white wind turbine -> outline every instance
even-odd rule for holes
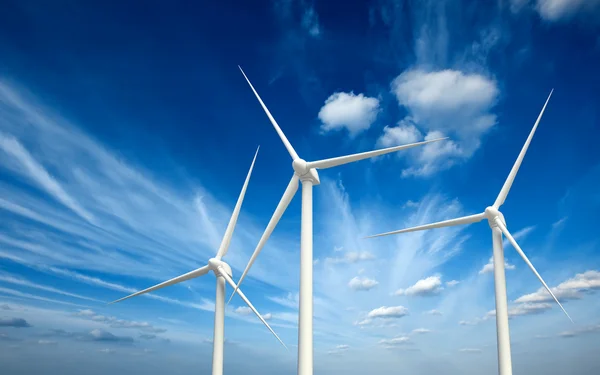
[[[238,282],[238,287],[242,283],[248,272],[297,191],[298,187],[298,181],[302,181],[301,235],[299,311],[298,358],[298,375],[312,375],[313,371],[313,251],[313,222],[312,187],[320,183],[317,169],[329,168],[421,145],[446,139],[442,138],[410,144],[316,161],[308,162],[300,158],[271,114],[247,77],[240,66],[239,68],[249,85],[293,160],[292,165],[294,173],[247,266]],[[235,294],[238,289],[235,289],[229,301]]]
[[[172,285],[205,275],[212,270],[216,277],[216,292],[213,345],[213,354],[212,375],[223,375],[224,320],[225,314],[225,282],[229,283],[232,287],[237,289],[240,296],[249,307],[286,349],[288,349],[278,336],[259,313],[248,299],[238,288],[238,287],[231,277],[232,273],[230,266],[221,260],[227,253],[235,226],[238,218],[244,197],[258,151],[257,149],[243,186],[221,243],[215,257],[208,260],[207,265],[144,290],[135,293],[110,303],[110,304],[122,301],[126,299],[157,290]]]
[[[508,318],[507,297],[505,275],[505,264],[502,235],[506,236],[509,241],[570,320],[571,318],[529,260],[507,228],[505,219],[499,209],[504,203],[538,125],[552,94],[552,89],[526,141],[501,190],[493,205],[488,207],[482,213],[401,230],[394,231],[366,237],[370,238],[402,233],[474,223],[487,219],[492,232],[495,291],[496,315],[499,375],[512,375],[512,369]]]

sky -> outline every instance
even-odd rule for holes
[[[505,242],[507,287],[514,373],[586,375],[600,371],[596,347],[600,346],[600,240],[593,224],[600,212],[600,148],[596,147],[600,129],[600,0],[408,1],[333,2],[304,0],[196,2],[3,1],[0,24],[0,361],[4,374],[109,374],[209,373],[211,362],[215,280],[212,274],[113,305],[108,302],[202,266],[215,255],[257,146],[258,156],[226,260],[238,280],[292,175],[291,159],[237,67],[243,68],[302,159],[316,160],[445,136],[445,141],[319,172],[322,183],[314,188],[314,374],[346,373],[474,374],[495,373],[497,364],[491,234],[486,223],[364,240],[369,235],[480,212],[493,203],[550,91],[555,89],[502,211],[510,231],[574,320],[567,319],[512,247]],[[300,224],[300,196],[298,192],[244,282],[242,289],[289,348],[287,352],[236,296],[227,308],[225,323],[225,373],[294,374],[296,370]]]

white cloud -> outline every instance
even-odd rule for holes
[[[600,289],[600,272],[595,270],[590,270],[583,273],[576,274],[576,276],[561,283],[557,287],[551,288],[552,291],[559,300],[579,299],[583,297],[585,292],[589,292]],[[540,288],[537,292],[521,296],[514,301],[517,303],[530,303],[551,302],[554,300],[545,288]]]
[[[263,314],[262,316],[264,320],[268,320],[272,319],[273,316],[272,313],[265,313],[267,314]]]
[[[375,259],[375,256],[369,252],[365,251],[359,251],[355,252],[353,251],[351,252],[347,252],[341,257],[326,258],[325,261],[328,263],[336,264],[343,263],[355,263],[363,261],[367,261]]]
[[[321,30],[320,25],[318,19],[318,15],[313,7],[308,7],[304,12],[302,19],[302,26],[306,31],[309,35],[316,38],[321,34]]]
[[[429,315],[440,316],[444,314],[441,311],[434,309],[430,310],[427,311],[423,313]]]
[[[240,306],[236,308],[235,311],[236,314],[244,315],[248,315],[252,313],[252,311],[249,307],[245,306]]]
[[[353,277],[348,284],[348,286],[352,289],[356,291],[367,291],[373,288],[379,284],[379,282],[374,279],[372,279],[365,277]]]
[[[411,334],[422,334],[431,333],[431,331],[430,329],[422,328],[417,328],[412,331]]]
[[[406,344],[411,344],[410,338],[406,336],[401,336],[390,339],[383,339],[379,341],[380,345],[386,348],[395,348],[401,346],[408,345]]]
[[[406,144],[414,143],[422,140],[423,136],[414,124],[408,119],[402,119],[396,127],[385,126],[382,134],[377,141],[377,147],[389,147]]]
[[[392,92],[396,95],[399,104],[408,110],[408,116],[395,128],[386,128],[379,142],[392,142],[394,133],[403,137],[413,137],[424,133],[427,140],[449,135],[453,139],[429,144],[413,151],[415,165],[403,171],[403,176],[427,176],[439,170],[448,168],[457,162],[469,158],[479,147],[482,136],[496,124],[496,116],[489,112],[496,103],[499,92],[496,82],[491,78],[475,73],[466,73],[456,70],[427,71],[419,69],[412,69],[404,72],[394,79],[391,85]]]
[[[552,229],[556,231],[557,230],[559,230],[563,228],[568,218],[569,217],[564,217],[559,220],[553,223],[552,225]]]
[[[339,344],[341,345],[336,345],[336,347],[332,350],[328,351],[328,354],[332,355],[341,354],[347,351],[350,347],[349,345],[345,344]]]
[[[4,134],[0,131],[0,149],[15,159],[19,163],[21,168],[27,171],[29,177],[38,184],[49,194],[89,222],[93,223],[94,219],[92,215],[84,209],[81,206],[72,196],[68,194],[57,180],[51,176],[45,168],[32,157],[32,156],[16,138]]]
[[[329,97],[325,102],[324,106],[320,110],[318,116],[322,123],[321,129],[326,132],[336,130],[347,129],[351,137],[356,135],[369,128],[375,120],[379,111],[379,101],[377,98],[367,97],[361,93],[357,95],[352,92],[348,93],[342,92],[336,92]]]
[[[456,280],[453,280],[446,282],[446,284],[448,287],[452,287],[460,283],[460,282]]]
[[[408,315],[408,309],[403,306],[397,306],[389,307],[383,306],[370,311],[367,315],[368,318],[398,318]]]
[[[526,5],[533,2],[535,10],[539,13],[540,17],[545,20],[553,22],[562,21],[567,21],[578,15],[593,14],[600,9],[600,0],[511,0],[511,8],[514,12],[518,12]]]
[[[493,266],[494,268],[493,260],[493,256],[489,259],[488,263],[483,266],[481,270],[479,270],[479,274],[493,273]],[[505,269],[508,270],[514,270],[515,266],[511,264],[510,265],[506,259],[505,260]]]
[[[440,275],[434,275],[418,281],[412,286],[405,289],[399,289],[393,294],[398,296],[402,295],[415,296],[430,296],[439,294],[440,291],[443,290],[442,283]]]
[[[544,312],[552,308],[552,304],[548,303],[523,303],[515,306],[509,307],[508,312],[509,317],[537,314]],[[496,310],[491,310],[484,316],[483,320],[487,320],[496,316]]]
[[[482,350],[481,349],[473,348],[461,348],[463,349],[459,349],[459,352],[467,353],[478,354],[482,352]]]
[[[573,337],[578,336],[583,334],[587,334],[591,333],[600,332],[600,324],[594,324],[596,325],[591,325],[579,328],[574,330],[566,331],[559,333],[559,336],[564,337]]]

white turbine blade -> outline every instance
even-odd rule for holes
[[[220,273],[225,279],[233,288],[237,289],[240,296],[244,301],[262,322],[270,331],[284,347],[288,350],[287,346],[283,342],[275,332],[265,320],[239,288],[239,287],[224,270],[221,268],[219,268]]]
[[[423,225],[405,229],[379,234],[366,237],[364,238],[371,238],[403,233],[425,230],[445,227],[469,224],[481,221],[485,218],[485,213],[478,213],[480,214],[471,215],[459,218],[442,221],[440,222]]]
[[[555,301],[560,307],[566,316],[573,322],[571,318],[557,298],[545,282],[532,264],[527,257],[511,234],[503,223],[498,219],[495,220],[501,230],[515,249],[527,264],[548,292],[552,296]]]
[[[553,92],[553,89],[552,89],[537,119],[527,139],[504,184],[493,206],[498,209],[504,203],[519,169],[531,141]]]
[[[314,168],[321,169],[325,169],[357,161],[382,155],[389,153],[394,152],[443,140],[448,139],[448,136],[443,138],[436,139],[399,146],[390,147],[382,149],[333,158],[310,162],[307,163],[307,168],[310,169]]]
[[[205,266],[180,276],[174,278],[159,284],[138,292],[134,293],[130,295],[109,303],[110,304],[116,303],[133,297],[151,292],[168,286],[172,285],[198,277],[204,275],[210,271],[210,266]]]
[[[241,67],[238,66],[243,75],[259,102],[263,109],[266,113],[273,126],[284,144],[288,152],[292,158],[294,160],[299,158],[297,154],[285,135],[270,112],[253,86]]]
[[[260,146],[257,149],[243,186],[239,196],[235,207],[229,222],[227,228],[216,256],[217,259],[220,259],[227,254],[228,249],[230,244],[234,229],[236,225],[246,191],[252,172],[255,162]]]
[[[238,281],[238,285],[241,285],[244,279],[261,251],[266,243],[270,236],[298,189],[298,177],[294,174],[289,183],[277,207],[264,232],[241,277]],[[228,305],[237,291],[235,287],[234,290],[228,302]]]

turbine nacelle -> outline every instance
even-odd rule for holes
[[[492,206],[487,206],[484,212],[490,226],[492,228],[498,227],[498,225],[496,221],[496,218],[500,220],[504,226],[506,226],[506,222],[503,214],[496,208]]]

